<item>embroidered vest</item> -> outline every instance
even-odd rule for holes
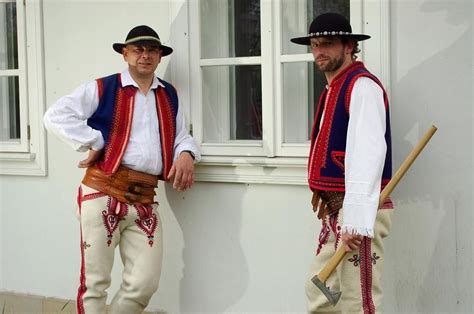
[[[99,98],[99,103],[96,112],[87,120],[87,124],[91,127],[101,132],[105,143],[103,153],[96,166],[109,175],[116,172],[121,162],[129,140],[133,115],[134,103],[137,88],[133,86],[128,86],[122,87],[120,74],[114,74],[109,76],[97,79]],[[160,129],[160,134],[163,164],[163,171],[159,178],[165,181],[172,166],[173,159],[174,143],[176,135],[176,118],[178,107],[178,99],[176,91],[172,85],[165,81],[160,79],[160,81],[165,87],[159,86],[155,91],[156,104]]]
[[[346,143],[349,115],[349,107],[352,89],[357,78],[364,76],[373,80],[383,89],[386,117],[386,125],[385,140],[387,145],[387,149],[382,177],[382,188],[390,181],[392,172],[390,122],[388,99],[387,95],[380,81],[365,68],[362,62],[354,62],[346,68],[334,78],[328,89],[324,90],[319,99],[311,134],[311,144],[310,154],[308,162],[308,179],[309,185],[312,190],[336,191],[345,192],[344,171]],[[325,112],[323,121],[321,127],[320,126],[323,111]]]

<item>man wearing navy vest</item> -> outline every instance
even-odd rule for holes
[[[45,113],[44,122],[47,129],[65,141],[78,151],[88,151],[88,157],[79,163],[79,168],[88,168],[78,191],[78,213],[81,229],[81,265],[80,284],[77,297],[77,313],[106,313],[106,290],[110,284],[115,248],[119,246],[124,269],[121,287],[111,302],[109,313],[141,313],[147,306],[151,297],[158,288],[162,261],[162,239],[161,220],[157,211],[158,203],[154,200],[155,190],[159,179],[172,182],[173,187],[179,191],[190,189],[194,181],[194,162],[200,161],[200,153],[193,139],[186,130],[183,111],[178,102],[177,91],[171,84],[157,77],[154,72],[163,57],[172,53],[173,49],[162,44],[158,34],[150,27],[143,25],[134,28],[129,32],[124,43],[113,43],[113,48],[128,64],[128,68],[123,72],[94,80],[80,86],[71,94],[61,98]]]
[[[380,81],[366,69],[363,63],[356,61],[359,41],[370,39],[369,35],[353,34],[348,20],[340,14],[327,13],[319,16],[312,22],[307,36],[290,39],[293,43],[310,46],[314,57],[316,67],[325,74],[328,83],[322,93],[318,102],[312,131],[308,165],[309,185],[313,193],[312,206],[322,224],[315,256],[306,285],[309,312],[373,313],[380,307],[382,296],[380,278],[384,259],[382,239],[389,233],[393,208],[391,201],[387,201],[379,210],[378,205],[381,190],[391,178],[391,143],[388,98]],[[327,286],[342,293],[340,300],[334,308],[311,280],[323,267],[339,246],[343,246],[348,253],[335,272],[327,279]]]

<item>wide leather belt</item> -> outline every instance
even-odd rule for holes
[[[111,175],[107,175],[95,166],[93,166],[88,168],[82,182],[84,185],[97,190],[115,198],[121,202],[131,204],[141,204],[146,205],[154,203],[155,189],[158,183],[158,176],[148,174],[130,169],[124,166],[120,166],[116,173]]]

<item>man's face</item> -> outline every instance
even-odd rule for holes
[[[131,73],[140,76],[144,76],[146,77],[154,75],[156,69],[161,60],[162,54],[162,50],[158,46],[140,45],[136,45],[128,44],[123,50],[123,55],[124,59],[129,65],[129,69]]]
[[[347,60],[351,58],[352,44],[349,43],[344,45],[338,37],[328,36],[324,37],[311,38],[310,41],[312,51],[315,61],[316,65],[320,71],[325,72],[336,72]]]

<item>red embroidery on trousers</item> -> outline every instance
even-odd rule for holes
[[[113,237],[113,233],[117,228],[120,221],[124,219],[122,218],[127,215],[128,209],[127,204],[119,202],[116,198],[108,196],[108,200],[107,205],[108,210],[102,211],[103,222],[107,232],[107,245],[110,246]]]
[[[137,211],[138,218],[134,221],[137,225],[147,236],[149,241],[148,242],[149,245],[152,246],[154,242],[154,234],[156,230],[158,222],[156,214],[153,211],[153,205],[134,205]]]
[[[82,198],[82,186],[79,186],[78,189],[77,199],[75,200],[77,200],[77,204],[79,208],[79,210],[81,210]]]
[[[373,262],[371,254],[371,239],[365,236],[359,249],[360,257],[360,278],[362,298],[362,306],[365,314],[370,314],[375,313],[375,308],[372,297],[372,264]]]
[[[80,281],[80,285],[78,289],[77,299],[76,305],[77,313],[81,314],[85,313],[83,302],[83,297],[87,290],[86,283],[84,252],[85,248],[83,241],[82,228],[82,223],[80,229],[81,237],[81,241],[80,245],[81,249],[81,260]],[[83,196],[83,191],[82,186],[79,186],[78,191],[77,199],[77,203],[79,208],[79,213],[82,214],[82,205],[83,201],[85,201],[98,198],[107,195],[101,192],[96,192],[84,195]]]
[[[85,275],[85,271],[84,250],[83,242],[82,229],[82,224],[80,228],[81,236],[81,264],[80,281],[80,285],[78,289],[77,300],[76,305],[77,309],[77,313],[82,314],[86,313],[85,312],[83,302],[83,297],[86,291],[87,291]],[[82,191],[82,189],[79,190]]]

